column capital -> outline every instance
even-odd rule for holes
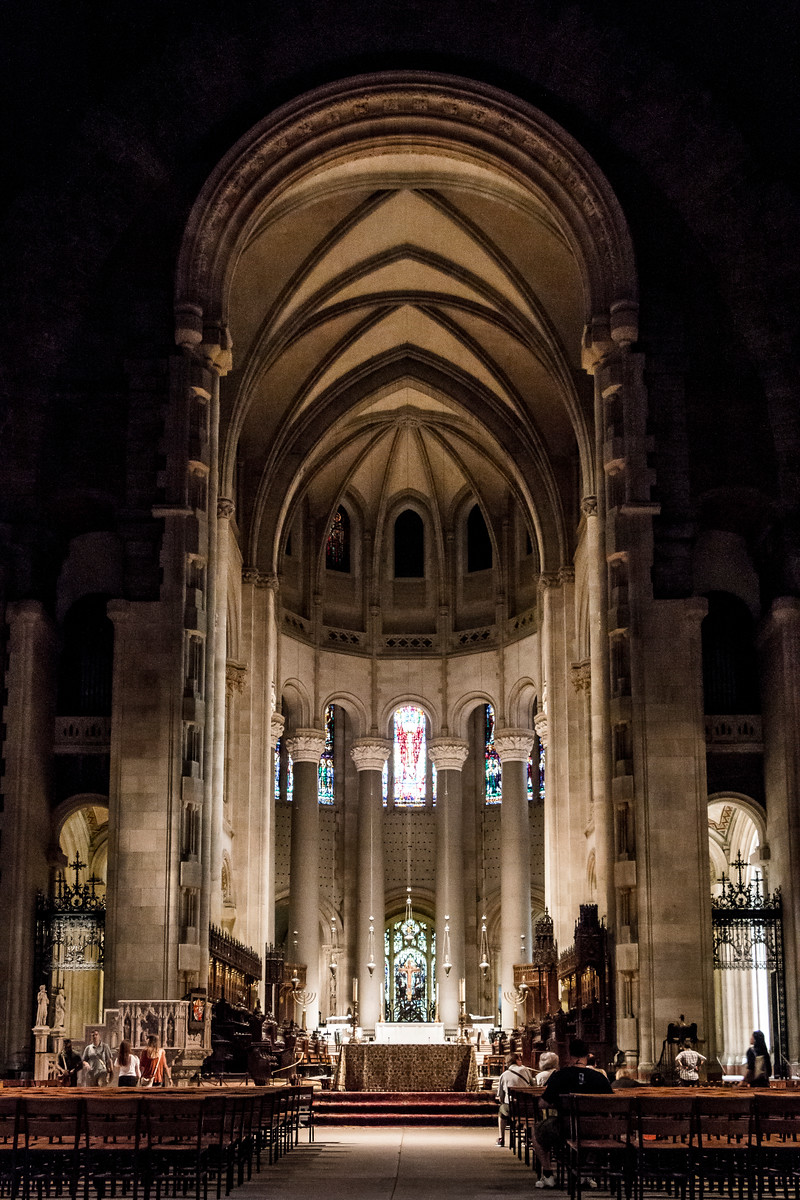
[[[235,513],[235,504],[230,498],[220,497],[217,502],[217,517],[220,519],[232,519]]]
[[[242,694],[247,676],[248,669],[246,665],[229,660],[226,664],[226,691],[229,696],[235,693]]]
[[[494,744],[502,763],[516,761],[527,762],[533,747],[535,734],[533,730],[518,728],[505,728],[495,731]]]
[[[461,771],[469,753],[468,743],[464,740],[452,737],[442,737],[430,742],[428,749],[428,757],[438,771],[446,770]]]
[[[571,664],[571,673],[573,686],[576,692],[587,692],[591,690],[591,662],[589,658]],[[536,720],[534,724],[536,727]]]
[[[285,725],[285,719],[284,715],[278,712],[273,712],[270,719],[270,730],[273,747],[283,735]]]
[[[251,567],[242,567],[242,579],[243,583],[260,588],[266,588],[277,593],[279,586],[279,582],[277,574],[262,572],[259,568]]]
[[[297,729],[287,741],[287,750],[294,762],[309,762],[318,764],[322,754],[325,750],[326,738],[324,731],[310,728]]]
[[[381,772],[391,752],[392,743],[385,739],[366,737],[354,741],[349,752],[358,772],[370,770]]]
[[[548,733],[549,729],[547,712],[545,711],[537,714],[534,718],[534,724],[536,735],[542,744],[546,749],[548,741]]]
[[[586,517],[596,517],[598,514],[598,501],[596,495],[586,495],[581,502],[581,510]]]

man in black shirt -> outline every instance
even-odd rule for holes
[[[604,1073],[587,1065],[589,1049],[585,1042],[577,1038],[570,1041],[569,1050],[572,1064],[555,1072],[550,1076],[539,1102],[542,1108],[555,1109],[558,1115],[544,1120],[534,1131],[533,1145],[541,1170],[541,1175],[534,1185],[538,1188],[553,1188],[555,1184],[551,1155],[555,1147],[564,1141],[566,1134],[566,1108],[562,1099],[571,1094],[579,1093],[610,1094],[613,1089]]]

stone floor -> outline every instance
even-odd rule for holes
[[[496,1130],[440,1127],[405,1128],[393,1127],[363,1129],[349,1126],[317,1128],[315,1142],[308,1146],[303,1130],[301,1144],[233,1194],[244,1200],[254,1200],[263,1193],[270,1200],[300,1200],[304,1197],[331,1200],[423,1200],[434,1197],[438,1200],[504,1200],[529,1194],[563,1196],[563,1192],[533,1192],[534,1174],[508,1150],[495,1146]]]

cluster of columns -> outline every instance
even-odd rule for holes
[[[437,770],[435,926],[438,932],[437,985],[439,1017],[447,1030],[456,1028],[460,1017],[460,982],[465,976],[465,911],[462,782],[462,769],[469,752],[468,743],[458,738],[442,737],[432,741],[427,754]],[[378,737],[357,738],[349,750],[358,774],[358,892],[356,915],[358,926],[354,942],[360,1025],[370,1031],[381,1018],[385,920],[383,768],[391,752],[392,742]],[[312,1029],[319,1021],[320,941],[318,764],[325,747],[325,733],[317,729],[299,729],[286,741],[294,766],[290,861],[289,956],[306,965],[306,991],[314,996],[306,1005],[307,1022]],[[499,975],[502,994],[502,1023],[509,1028],[513,1020],[514,962],[527,961],[531,951],[530,861],[527,790],[527,764],[535,736],[531,730],[507,729],[497,732],[494,743],[502,762],[501,961]],[[446,925],[448,930],[448,955],[442,941]]]

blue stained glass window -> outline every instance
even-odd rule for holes
[[[393,755],[394,777],[394,804],[399,807],[424,807],[426,800],[426,785],[427,763],[425,717],[423,710],[415,706],[409,705],[397,709],[394,715],[394,751]]]
[[[388,764],[388,759],[384,761],[382,772],[382,790],[383,806],[388,807],[388,781],[389,777]]]
[[[281,773],[280,769],[282,740],[279,738],[274,748],[274,798],[276,801],[280,800],[281,784]]]
[[[538,771],[538,781],[539,799],[545,801],[545,780],[546,752],[544,744],[539,740]]]
[[[318,800],[320,804],[330,805],[334,804],[334,769],[333,758],[334,736],[334,705],[327,705],[325,712],[325,725],[326,735],[325,748],[321,756],[318,769]]]
[[[485,798],[487,804],[496,804],[501,802],[502,796],[502,769],[500,757],[495,747],[494,740],[495,717],[492,705],[486,705],[485,710]]]
[[[286,795],[286,801],[291,802],[293,798],[293,759],[287,754],[287,772]]]

